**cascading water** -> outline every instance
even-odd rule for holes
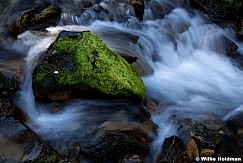
[[[99,101],[79,100],[66,104],[61,111],[56,111],[50,112],[51,104],[47,105],[43,105],[35,102],[32,91],[31,80],[31,72],[36,63],[36,58],[54,41],[57,34],[62,30],[78,31],[89,30],[101,36],[110,48],[120,53],[129,54],[138,57],[139,61],[146,73],[142,78],[147,88],[147,98],[151,98],[158,103],[158,110],[152,114],[152,120],[159,126],[158,131],[158,135],[153,143],[155,154],[160,148],[164,138],[176,133],[176,125],[178,121],[185,118],[202,119],[208,115],[214,115],[223,120],[229,119],[230,117],[243,111],[243,86],[241,82],[243,79],[243,74],[242,70],[232,63],[225,55],[220,53],[225,49],[222,43],[222,37],[226,36],[236,42],[233,32],[229,29],[223,29],[216,25],[208,22],[200,14],[181,8],[176,8],[162,19],[154,19],[150,9],[146,7],[144,20],[140,22],[131,17],[124,22],[113,22],[93,20],[96,19],[95,14],[88,10],[79,17],[69,15],[64,13],[60,26],[49,28],[48,36],[44,36],[40,37],[29,32],[22,34],[16,44],[20,43],[30,48],[26,60],[27,60],[25,80],[18,94],[18,107],[23,108],[30,118],[28,124],[34,131],[53,144],[54,147],[60,148],[60,145],[54,141],[59,139],[64,142],[68,139],[75,137],[79,134],[84,131],[91,133],[109,121],[122,123],[128,119],[132,119],[131,114],[126,114],[135,107],[124,104],[115,104],[109,101]],[[129,8],[123,11],[123,17],[131,15]],[[243,43],[237,42],[241,54],[243,50]],[[90,113],[90,107],[95,113],[95,117],[87,117]],[[107,110],[103,112],[98,111],[101,106],[107,107]],[[77,25],[65,25],[66,19]],[[116,112],[112,111],[113,107],[122,107]],[[96,119],[97,123],[90,123]],[[168,3],[166,0],[159,3]]]

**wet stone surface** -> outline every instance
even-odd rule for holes
[[[4,72],[0,72],[0,97],[10,97],[14,96],[19,87],[19,82],[16,75],[15,75],[8,73]]]
[[[36,135],[31,132],[24,126],[17,121],[12,118],[4,118],[6,119],[1,119],[0,124],[0,146],[5,148],[0,148],[0,155],[3,162],[16,162],[23,161],[32,160],[37,157],[40,152],[42,148],[42,145],[38,139]]]
[[[175,136],[172,136],[168,138],[165,138],[164,142],[162,146],[162,150],[157,159],[157,163],[178,162],[183,162],[183,153],[182,155],[183,149],[183,142],[179,137]]]
[[[180,123],[178,129],[179,135],[185,139],[185,140],[188,139],[193,138],[199,146],[208,149],[213,149],[219,144],[221,136],[218,131],[208,129],[206,126],[199,122],[195,121],[191,119],[186,119]]]
[[[14,111],[13,100],[9,98],[2,98],[4,99],[0,99],[0,120],[6,117],[14,114]]]

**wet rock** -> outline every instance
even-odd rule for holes
[[[11,74],[6,72],[0,72],[0,97],[10,97],[14,96],[19,87],[19,81],[16,75]]]
[[[208,149],[202,149],[200,152],[200,156],[203,157],[208,157],[213,156],[213,155],[215,151],[216,150]]]
[[[158,103],[155,102],[155,101],[148,99],[147,101],[147,105],[146,106],[147,110],[151,113],[153,113],[158,110]]]
[[[66,100],[72,98],[82,97],[89,98],[100,98],[128,100],[135,102],[140,102],[144,99],[145,91],[145,87],[140,77],[132,66],[121,57],[107,47],[105,43],[101,40],[99,36],[89,32],[72,32],[63,31],[59,35],[55,42],[48,49],[44,59],[33,71],[33,88],[35,97],[41,99],[48,98],[52,100]]]
[[[224,125],[224,123],[216,117],[211,115],[207,115],[205,118],[200,120],[201,123],[206,126],[209,130],[218,131],[222,130],[222,129]]]
[[[198,10],[205,12],[207,11],[207,4],[203,4],[196,0],[190,0],[190,7],[191,7]]]
[[[39,154],[42,149],[43,146],[36,135],[31,132],[24,126],[17,121],[12,118],[6,118],[0,120],[0,155],[3,162],[22,162],[30,160],[34,160]]]
[[[152,122],[149,118],[150,114],[149,113],[143,113],[146,111],[142,111],[139,109],[134,109],[138,111],[134,111],[130,116],[132,116],[130,122],[127,122],[127,113],[124,113],[123,111],[119,113],[119,112],[113,115],[111,115],[109,120],[100,125],[100,127],[98,131],[98,133],[103,133],[109,131],[118,131],[126,135],[128,135],[134,138],[139,139],[145,140],[145,141],[150,143],[152,142],[154,137],[157,133],[157,125]],[[118,119],[123,119],[118,122],[116,120]]]
[[[92,4],[91,0],[82,0],[80,3],[80,7],[81,9],[88,8],[94,5]]]
[[[190,7],[197,9],[211,16],[212,18],[222,20],[237,20],[237,14],[240,10],[240,6],[241,2],[236,0],[229,0],[231,1],[223,0],[212,0],[208,1],[202,0],[190,0]]]
[[[159,163],[165,163],[178,162],[183,162],[183,142],[179,137],[175,136],[172,136],[168,138],[165,138],[164,142],[162,146],[162,150],[159,155],[156,162]]]
[[[150,145],[145,141],[141,139],[137,139],[133,137],[129,136],[118,131],[109,131],[111,132],[106,132],[95,137],[97,137],[97,138],[86,144],[82,147],[82,151],[83,156],[96,162],[112,161],[113,162],[117,161],[122,158],[126,155],[136,154],[139,155],[144,156],[150,153]]]
[[[120,56],[126,60],[127,62],[131,64],[132,63],[136,62],[138,58],[137,57],[125,55],[121,54]]]
[[[236,33],[237,38],[241,41],[243,41],[243,20],[242,20],[238,23],[238,27]],[[242,17],[242,19],[243,19],[243,18]]]
[[[69,149],[68,158],[71,162],[79,163],[81,159],[81,148],[79,144],[75,144],[71,149],[70,151]]]
[[[212,39],[212,44],[209,43],[209,47],[212,51],[222,54],[226,54],[224,55],[230,56],[230,57],[235,55],[238,49],[238,46],[231,40],[225,36],[222,36],[224,35],[216,37],[213,41]]]
[[[133,154],[135,155],[130,155],[124,156],[125,157],[121,159],[120,158],[119,163],[144,163],[144,160],[141,156],[137,155]]]
[[[240,41],[243,41],[243,3],[241,3],[241,5],[237,13],[237,17],[238,19],[237,24],[238,22],[237,27],[236,35]]]
[[[198,157],[199,157],[199,152],[197,148],[197,145],[194,139],[191,139],[185,146],[185,150],[183,152],[183,161],[187,162],[191,162],[195,161],[195,158]]]
[[[138,61],[133,63],[132,65],[136,70],[140,76],[145,76],[152,73],[154,71],[151,69],[152,68],[143,63],[139,60]]]
[[[10,35],[6,32],[1,32],[0,30],[0,44],[3,44],[9,37],[10,39]]]
[[[241,135],[241,131],[243,127],[243,121],[241,117],[243,115],[241,114],[238,115],[232,118],[227,120],[225,123],[226,126],[228,130],[229,130],[235,135]]]
[[[108,14],[110,12],[108,10],[104,9],[101,5],[97,4],[96,4],[91,8],[97,13],[104,12]]]
[[[196,141],[197,145],[203,148],[210,149],[215,149],[215,147],[219,144],[221,137],[221,136],[218,131],[208,129],[206,126],[199,122],[195,121],[191,119],[186,119],[180,123],[179,126],[178,131],[182,138],[187,139],[193,138]]]
[[[82,103],[76,103],[77,109],[84,104],[86,105],[82,110],[82,116],[77,111],[76,121],[69,127],[64,127],[65,131],[52,131],[52,129],[42,137],[48,144],[60,154],[66,156],[70,160],[90,160],[94,157],[94,162],[98,162],[99,158],[103,161],[105,157],[107,162],[113,162],[113,156],[118,158],[114,158],[118,163],[118,159],[122,159],[126,155],[136,154],[144,158],[144,156],[139,151],[145,150],[152,143],[155,136],[156,129],[153,123],[149,119],[145,120],[145,117],[150,117],[140,110],[136,111],[136,105],[129,106],[123,102],[118,103],[106,101],[97,103],[97,100],[88,100],[84,103],[82,98]],[[74,103],[68,103],[67,106],[74,106]],[[91,106],[87,105],[87,101],[90,101]],[[111,139],[108,138],[111,132]],[[141,115],[139,117],[135,114]]]
[[[223,134],[221,139],[220,143],[216,149],[215,153],[218,155],[222,156],[223,157],[237,157],[242,156],[242,150],[240,150],[239,146],[238,146],[236,137],[235,137],[231,135]]]
[[[241,151],[243,151],[243,126],[242,113],[240,113],[232,117],[225,122],[225,129],[224,129],[227,136],[224,137],[228,138],[226,137],[233,139],[232,144],[229,146],[234,146],[232,152],[231,150],[231,154],[237,154],[237,156],[241,156],[242,157],[243,155]],[[221,145],[223,146],[220,148],[222,152],[222,149],[223,147],[228,145],[227,143],[231,143],[229,142],[224,142],[228,140],[223,139]]]
[[[52,6],[50,2],[44,1],[44,2],[37,6],[33,8],[22,13],[22,14],[12,25],[10,32],[13,36],[17,36],[17,35],[22,33],[28,30],[43,30],[46,28],[57,24],[58,20],[60,17],[62,12],[60,7],[56,6]]]
[[[224,52],[226,55],[233,55],[238,49],[238,47],[233,41],[226,37],[224,37],[223,40],[225,49]]]
[[[14,113],[15,108],[14,107],[13,100],[10,98],[2,98],[4,99],[0,99],[0,120],[9,116],[13,115]]]
[[[164,16],[163,6],[155,0],[150,0],[152,1],[149,1],[148,5],[152,12],[155,19],[162,19]]]
[[[135,13],[136,17],[137,17],[141,20],[143,20],[144,11],[145,7],[144,2],[143,0],[130,0],[130,5],[133,6]]]

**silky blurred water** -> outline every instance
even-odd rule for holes
[[[103,123],[110,121],[109,117],[117,113],[110,110],[95,115],[92,119],[96,119],[98,122],[90,126],[87,118],[90,114],[89,110],[96,110],[102,106],[107,107],[117,107],[121,105],[124,108],[117,111],[123,115],[119,120],[122,124],[123,121],[132,120],[130,110],[135,107],[122,104],[115,104],[109,101],[98,101],[80,100],[69,103],[59,111],[54,112],[50,112],[51,105],[38,103],[34,100],[31,83],[31,71],[38,62],[38,58],[48,47],[55,39],[59,32],[63,30],[78,31],[89,30],[99,35],[111,49],[123,54],[127,54],[138,57],[139,62],[142,66],[146,73],[142,78],[147,90],[146,97],[152,99],[158,103],[158,110],[152,114],[152,120],[159,126],[158,130],[158,134],[153,144],[154,151],[159,151],[164,139],[176,133],[177,121],[185,118],[200,119],[204,118],[209,115],[213,115],[222,120],[226,120],[235,115],[243,112],[243,71],[235,64],[223,53],[225,46],[222,39],[225,36],[235,42],[239,47],[238,53],[243,53],[243,43],[236,40],[233,30],[229,28],[224,29],[208,21],[205,16],[197,12],[183,8],[181,1],[157,1],[161,4],[165,3],[174,9],[166,14],[163,18],[155,18],[150,8],[146,7],[145,11],[144,20],[140,22],[134,16],[134,12],[130,10],[129,6],[122,7],[120,2],[115,11],[108,2],[101,5],[112,13],[117,21],[110,22],[105,14],[98,16],[95,12],[88,10],[79,16],[68,13],[64,13],[58,27],[52,27],[47,29],[48,33],[42,36],[27,32],[19,36],[13,47],[21,45],[25,46],[28,52],[25,58],[26,63],[25,72],[25,79],[18,94],[18,106],[23,109],[27,113],[30,120],[28,125],[36,132],[45,138],[53,141],[61,137],[70,137],[62,133],[71,133],[71,137],[80,134],[80,128],[90,133],[96,130]],[[120,18],[117,14],[116,11],[120,11]],[[128,2],[123,2],[125,6]],[[122,112],[130,112],[126,114]]]

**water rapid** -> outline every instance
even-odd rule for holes
[[[26,59],[25,74],[25,79],[18,94],[17,103],[19,107],[24,109],[29,118],[28,125],[43,138],[49,141],[55,148],[59,148],[65,151],[56,141],[57,140],[64,142],[73,137],[80,136],[80,140],[87,133],[91,133],[100,128],[103,124],[108,122],[119,123],[129,120],[133,121],[131,110],[135,107],[120,103],[116,104],[110,101],[93,101],[80,99],[67,104],[60,110],[55,110],[55,104],[44,104],[38,103],[34,100],[31,83],[31,73],[38,60],[38,58],[48,47],[55,39],[58,33],[63,30],[78,31],[89,30],[101,36],[108,46],[119,53],[132,55],[139,58],[139,62],[146,73],[142,77],[147,89],[146,97],[158,103],[158,110],[152,114],[152,120],[159,126],[158,130],[158,134],[153,144],[154,152],[159,151],[161,145],[166,137],[176,134],[176,126],[178,121],[186,118],[199,119],[203,119],[209,115],[213,115],[223,120],[229,119],[235,115],[243,112],[243,70],[236,65],[222,52],[225,48],[222,39],[225,36],[236,42],[239,47],[239,53],[243,53],[243,43],[237,41],[231,28],[222,28],[208,21],[205,16],[199,13],[178,7],[166,14],[163,19],[154,19],[150,9],[146,7],[144,20],[140,22],[131,16],[126,21],[114,22],[104,20],[92,20],[97,18],[88,11],[80,17],[67,15],[63,14],[63,18],[60,22],[60,26],[48,28],[48,32],[44,37],[30,32],[26,32],[20,35],[14,46],[21,44],[29,49]],[[124,11],[124,17],[131,15],[129,8]],[[99,111],[100,107],[106,107],[108,110]],[[64,24],[68,19],[73,25]],[[94,114],[90,116],[91,108]],[[115,112],[113,108],[119,108]]]

